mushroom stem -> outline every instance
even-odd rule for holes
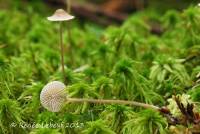
[[[62,22],[60,22],[60,46],[61,56],[61,60],[62,70],[64,82],[66,82],[65,75],[64,62],[64,48],[63,41],[62,28]]]
[[[160,109],[159,107],[152,105],[139,102],[134,101],[118,100],[112,100],[96,99],[90,99],[74,98],[67,98],[67,102],[71,102],[80,103],[85,102],[92,103],[107,104],[114,104],[129,105],[141,107],[148,109],[153,109],[157,111],[161,110]]]

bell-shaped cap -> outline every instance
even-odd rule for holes
[[[46,18],[50,21],[67,21],[75,18],[74,17],[74,16],[71,15],[66,12],[65,10],[61,9],[57,9],[53,15],[49,17]]]
[[[65,89],[65,85],[61,82],[57,81],[52,81],[54,82],[51,82],[46,85],[45,85],[40,94],[40,100],[43,107],[52,112],[57,112],[61,110],[62,106],[62,105],[66,99]]]

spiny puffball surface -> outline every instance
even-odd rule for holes
[[[64,102],[66,98],[65,90],[63,89],[65,89],[65,85],[61,82],[57,81],[53,81],[44,86],[40,94],[40,101],[43,107],[52,112],[57,112],[61,110],[62,106],[62,105]]]

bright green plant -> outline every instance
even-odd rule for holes
[[[95,90],[89,85],[85,83],[81,82],[79,83],[77,83],[72,85],[67,88],[67,89],[69,93],[69,97],[84,98],[98,98],[99,96],[99,94],[95,92]],[[72,106],[70,109],[72,109],[72,107],[74,107],[73,110],[74,109],[76,113],[81,112],[83,113],[84,112],[88,109],[89,105],[87,102],[84,102],[84,103],[80,105],[81,104],[71,104],[76,106]]]
[[[129,115],[134,114],[132,110],[131,109],[131,108],[124,106],[115,105],[111,105],[111,106],[106,107],[104,111],[101,114],[101,118],[105,120],[106,120],[107,123],[110,127],[113,130],[117,133],[121,133],[122,129],[124,126],[123,122],[124,123],[127,120]]]
[[[133,100],[138,100],[143,101],[147,103],[151,103],[155,100],[159,99],[162,100],[160,96],[153,91],[152,88],[150,81],[149,81],[135,70],[134,69],[134,61],[130,59],[123,59],[119,61],[118,61],[114,67],[113,72],[111,72],[111,76],[113,77],[115,85],[114,90],[115,95],[121,98],[123,98]]]
[[[95,121],[86,123],[88,124],[87,130],[86,128],[82,133],[85,134],[97,134],[95,133],[102,134],[117,134],[109,128],[104,122],[103,120],[99,120]]]
[[[131,115],[129,120],[124,123],[123,133],[125,134],[129,133],[130,134],[162,134],[166,133],[166,129],[168,125],[167,120],[164,118],[157,112],[149,110],[145,110],[138,113],[133,114]]]
[[[36,129],[29,133],[32,134],[62,134],[62,133],[55,129],[44,128],[42,129]]]
[[[111,98],[113,90],[112,91],[113,87],[113,80],[109,78],[103,76],[99,78],[93,83],[94,88],[96,91],[97,92],[98,92],[101,98]]]
[[[12,134],[17,133],[23,133],[26,131],[24,130],[22,129],[24,128],[20,128],[19,125],[19,124],[23,122],[23,117],[22,110],[20,106],[17,101],[6,98],[5,99],[1,99],[0,102],[0,133],[8,133]]]
[[[164,89],[165,90],[166,90],[165,83],[170,82],[172,82],[174,86],[173,89],[182,90],[186,87],[192,86],[191,85],[191,81],[190,76],[189,76],[185,67],[182,62],[185,60],[183,59],[176,59],[170,58],[163,56],[161,57],[160,57],[158,61],[154,61],[153,64],[152,68],[151,66],[151,71],[149,77],[155,85],[156,86],[155,88],[162,93]],[[177,86],[178,85],[180,86]]]

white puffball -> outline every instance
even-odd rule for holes
[[[62,106],[62,105],[64,102],[66,98],[65,90],[63,89],[65,89],[65,85],[61,82],[57,81],[52,81],[54,82],[51,82],[44,86],[44,87],[41,92],[40,96],[40,100],[43,107],[44,107],[48,110],[52,112],[57,112],[61,110]]]

